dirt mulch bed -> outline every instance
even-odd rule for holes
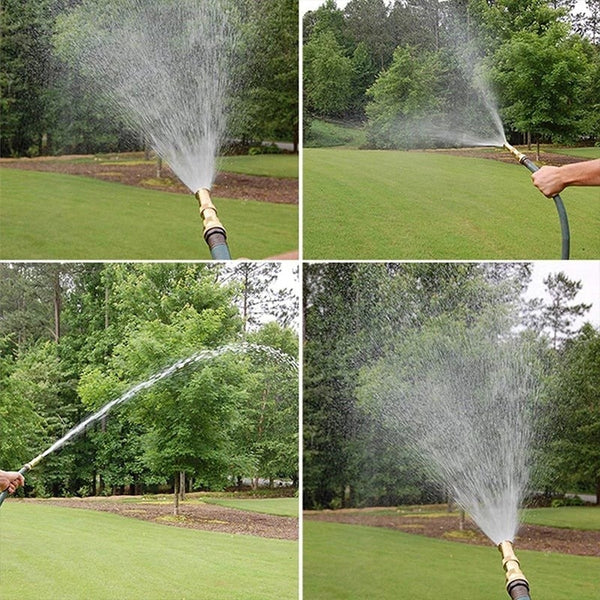
[[[365,509],[344,509],[335,511],[304,511],[304,519],[379,527],[399,530],[405,532],[477,545],[490,546],[490,540],[467,518],[463,532],[459,529],[460,521],[459,516],[451,514],[442,516],[437,513],[431,514],[390,514],[386,511],[382,513],[382,509],[373,510]],[[534,525],[523,525],[515,541],[516,548],[520,549],[588,556],[600,556],[600,531],[589,531],[558,528]]]
[[[214,531],[232,534],[242,534],[275,539],[298,540],[298,519],[234,509],[206,503],[191,503],[187,502],[180,504],[180,516],[174,516],[172,503],[144,501],[116,501],[97,499],[92,500],[78,498],[58,499],[31,499],[21,500],[21,502],[46,504],[65,507],[100,511],[176,527]]]
[[[426,152],[441,152],[457,156],[476,158],[483,158],[517,165],[518,163],[512,154],[505,150],[499,150],[493,151],[488,148],[462,148],[460,149],[452,149],[426,150]],[[538,162],[534,148],[530,151],[520,146],[519,150],[527,155],[530,159],[543,165],[558,166],[584,161],[589,159],[578,157],[554,153],[540,152],[540,158]]]
[[[163,167],[160,180],[156,176],[156,165],[113,161],[83,162],[72,162],[68,159],[80,159],[86,157],[71,157],[30,159],[0,159],[0,166],[25,170],[81,175],[134,186],[189,195],[190,191],[179,180],[168,166]],[[298,180],[220,172],[212,189],[213,196],[220,197],[253,200],[281,204],[298,204]]]

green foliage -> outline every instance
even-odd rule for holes
[[[222,265],[170,263],[60,265],[64,285],[57,291],[54,286],[58,266],[52,263],[12,269],[10,264],[0,271],[0,289],[27,290],[30,304],[51,303],[51,295],[58,293],[59,320],[63,324],[61,338],[48,341],[43,327],[23,337],[17,351],[0,358],[0,432],[5,440],[0,451],[3,466],[14,469],[45,449],[85,417],[132,388],[182,358],[240,340],[244,320],[236,306],[238,288]],[[260,357],[228,353],[202,360],[146,390],[128,404],[122,404],[59,452],[49,455],[27,478],[27,491],[40,495],[102,494],[137,490],[170,480],[176,472],[185,471],[197,487],[222,488],[233,475],[269,478],[281,475],[298,480],[298,404],[297,371]],[[273,322],[255,327],[248,339],[277,348],[286,354],[297,356],[297,339],[292,330],[274,321],[288,322],[297,305],[276,294],[262,310]],[[21,293],[5,296],[2,307],[7,340],[18,336],[23,316]],[[274,280],[262,281],[262,290],[250,292],[262,302]],[[248,441],[246,433],[262,431]],[[259,276],[249,270],[249,281]]]
[[[573,496],[575,497],[570,497],[556,498],[551,501],[551,507],[553,508],[573,506],[583,506],[584,504],[583,500],[578,496]]]
[[[587,91],[590,85],[591,65],[582,40],[577,36],[571,35],[565,25],[556,23],[540,34],[529,31],[518,32],[497,50],[493,58],[493,76],[501,95],[502,111],[505,122],[521,133],[529,131],[557,141],[569,141],[584,133],[585,116],[589,110]]]
[[[293,141],[297,145],[299,122],[298,78],[298,13],[299,9],[298,0],[273,0],[266,3],[246,2],[245,22],[240,25],[246,36],[246,51],[239,59],[244,72],[240,75],[244,81],[237,99],[233,128],[236,135],[249,139]]]
[[[369,384],[380,380],[387,355],[395,375],[415,376],[415,369],[428,348],[441,342],[450,351],[455,348],[457,335],[464,330],[489,336],[494,332],[505,332],[514,322],[512,318],[518,295],[530,276],[527,266],[487,268],[478,264],[364,265],[350,262],[305,266],[305,330],[303,410],[304,446],[304,506],[333,508],[443,499],[443,491],[433,483],[403,439],[385,426],[384,410],[375,409]]]
[[[351,101],[353,77],[353,67],[351,59],[346,56],[342,47],[337,40],[333,32],[329,31],[315,35],[306,45],[304,49],[304,91],[306,98],[307,109],[321,115],[335,115],[343,112],[349,108]]]
[[[555,485],[565,491],[587,491],[592,490],[600,496],[600,447],[598,443],[600,432],[600,334],[588,323],[575,338],[568,341],[560,355],[555,376],[551,380],[548,392],[548,426],[552,428],[553,434],[548,446],[546,458],[555,474]]]
[[[369,124],[366,137],[370,143],[380,148],[392,148],[428,144],[428,132],[423,129],[423,124],[430,121],[443,104],[440,96],[442,67],[439,52],[423,52],[415,48],[406,48],[398,47],[394,53],[393,60],[389,69],[379,75],[376,81],[366,94],[373,100],[366,108]]]
[[[282,150],[274,143],[269,145],[253,146],[249,149],[248,153],[250,156],[254,156],[264,154],[281,154]]]

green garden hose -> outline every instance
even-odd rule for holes
[[[201,188],[195,194],[196,199],[198,200],[200,212],[204,227],[204,237],[211,253],[211,257],[215,260],[230,260],[231,257],[227,243],[226,231],[222,224],[218,218],[216,208],[212,202],[209,190],[205,188]]]
[[[559,217],[561,229],[562,246],[561,249],[561,259],[568,260],[570,256],[570,233],[568,219],[564,204],[559,194],[556,194],[553,198]],[[540,169],[530,159],[507,142],[503,145],[516,157],[520,164],[524,165],[530,172],[534,173]]]

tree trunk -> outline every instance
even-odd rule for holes
[[[596,505],[599,506],[600,506],[600,476],[596,481]]]
[[[527,146],[529,151],[531,151],[531,131],[527,131]]]
[[[60,275],[60,266],[55,267],[53,282],[53,294],[54,316],[54,338],[56,343],[59,342],[61,335],[61,298]]]
[[[540,159],[540,140],[539,135],[537,139],[536,150],[536,160],[539,161]]]
[[[460,511],[459,526],[459,530],[462,531],[465,529],[465,511],[461,509]]]
[[[179,497],[182,502],[185,500],[186,484],[186,478],[185,471],[180,471],[179,476]]]
[[[162,158],[159,156],[157,156],[156,171],[156,175],[159,180],[162,176]]]
[[[173,512],[174,516],[179,516],[179,492],[180,478],[179,473],[175,475],[174,488],[174,501]]]

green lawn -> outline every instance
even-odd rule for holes
[[[532,524],[549,526],[554,527],[579,529],[584,530],[600,530],[600,507],[560,507],[558,508],[550,508],[528,509],[523,512],[522,518],[524,522]]]
[[[503,600],[507,599],[500,554],[493,546],[481,547],[418,536],[382,528],[304,521],[304,598],[323,600],[394,600],[401,598],[424,600]],[[533,597],[545,600],[597,600],[600,587],[600,558],[521,551],[517,551],[523,571],[530,582]]]
[[[210,254],[202,236],[202,224],[194,197],[145,189],[78,176],[7,169],[0,170],[1,185],[0,222],[0,259],[19,259],[210,259]],[[232,257],[264,258],[297,248],[298,206],[293,206],[213,197],[228,235]]]
[[[365,144],[366,140],[365,128],[353,124],[339,123],[314,119],[310,124],[309,130],[310,134],[304,143],[304,147],[322,147],[343,146],[349,148],[357,148]]]
[[[553,148],[551,147],[546,150],[549,152],[573,156],[590,159],[595,159],[600,158],[600,147],[571,148]]]
[[[555,259],[560,257],[560,225],[553,201],[546,198],[531,185],[529,173],[520,165],[482,159],[454,156],[441,152],[355,150],[321,148],[304,150],[304,257],[308,259]],[[596,188],[570,188],[563,193],[571,228],[571,256],[575,259],[600,258],[600,190]]]
[[[220,169],[224,171],[253,175],[257,175],[284,178],[298,178],[298,155],[286,154],[278,155],[235,156],[225,157],[219,160]]]
[[[114,600],[118,598],[135,600],[296,600],[298,584],[297,542],[233,535],[170,527],[93,511],[21,503],[7,501],[0,511],[0,579],[3,583],[2,598],[14,597],[23,600]]]
[[[298,498],[291,497],[291,498],[244,499],[208,498],[202,498],[201,501],[222,506],[255,512],[284,516],[298,517],[299,511],[299,502]]]

